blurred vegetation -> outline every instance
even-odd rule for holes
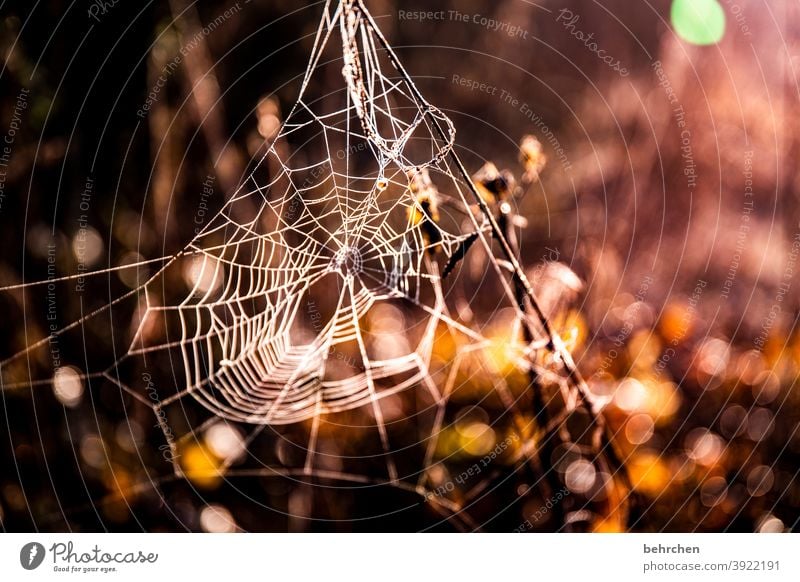
[[[525,194],[513,200],[521,255],[541,298],[603,408],[638,499],[628,520],[615,519],[612,509],[586,526],[595,531],[780,531],[797,529],[800,518],[800,357],[798,256],[800,231],[800,183],[794,161],[800,151],[797,67],[799,9],[784,2],[768,9],[758,0],[719,2],[727,16],[723,37],[717,44],[693,45],[691,31],[678,37],[670,24],[671,2],[662,0],[632,8],[628,0],[547,2],[452,0],[403,2],[402,10],[452,10],[517,25],[524,35],[493,31],[475,21],[400,19],[395,2],[376,0],[366,2],[424,94],[455,121],[459,151],[473,172],[489,162],[516,175],[537,174]],[[122,1],[95,17],[68,2],[6,2],[0,10],[0,44],[4,57],[0,133],[7,135],[16,116],[19,121],[7,163],[0,207],[0,286],[48,278],[50,263],[59,274],[168,255],[192,239],[199,208],[213,216],[295,101],[322,5],[277,1],[191,3],[173,0],[141,4]],[[430,517],[419,501],[395,500],[402,492],[376,487],[311,502],[306,486],[273,479],[223,482],[214,470],[239,437],[221,432],[182,452],[187,481],[149,472],[161,455],[146,410],[133,411],[115,394],[84,390],[66,367],[54,387],[4,389],[2,403],[7,430],[0,431],[0,519],[4,530],[277,530],[416,529]],[[516,448],[534,437],[507,429],[487,431],[487,417],[503,413],[501,402],[472,406],[490,381],[472,373],[454,399],[470,411],[441,441],[440,457],[454,456],[465,469],[502,445],[496,466],[511,474]],[[492,487],[477,512],[484,519],[501,514],[486,529],[547,531],[561,528],[538,496],[515,503],[531,476],[520,475]],[[0,293],[0,355],[14,354],[48,333],[47,312],[23,292]],[[122,276],[106,280],[82,300],[65,295],[58,323],[61,327],[142,282]],[[495,365],[514,383],[514,340],[499,313]],[[566,463],[559,471],[574,491],[587,492],[585,466]],[[520,155],[519,140],[529,133],[541,144],[546,167]],[[631,73],[623,77],[575,34],[588,34]],[[411,507],[382,519],[355,521],[366,507]],[[80,346],[64,346],[64,360],[83,365]],[[85,254],[59,252],[49,264],[47,246],[50,241]],[[25,375],[25,369],[2,369],[5,382]],[[455,349],[443,343],[435,349],[442,358],[453,358]],[[334,521],[292,520],[316,512]],[[479,82],[477,88],[459,83],[453,75]]]

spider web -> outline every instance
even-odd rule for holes
[[[198,482],[242,476],[289,477],[299,491],[311,484],[346,482],[364,487],[383,485],[409,492],[458,529],[477,529],[505,507],[478,508],[480,500],[494,489],[520,481],[511,504],[530,497],[542,504],[555,498],[572,466],[573,495],[558,504],[556,529],[621,511],[624,477],[610,447],[597,398],[592,397],[560,339],[549,324],[490,205],[480,197],[454,149],[455,128],[446,115],[425,100],[360,1],[327,2],[299,96],[276,137],[236,193],[188,245],[174,256],[94,272],[95,276],[132,268],[145,279],[141,285],[2,362],[4,390],[52,383],[49,375],[34,379],[32,355],[75,333],[84,338],[102,328],[115,353],[113,364],[93,372],[91,357],[80,358],[81,379],[96,387],[110,385],[154,412],[174,476]],[[501,459],[466,480],[459,471],[489,457]],[[223,426],[226,446],[208,451],[207,435]],[[473,456],[442,444],[458,432]],[[497,413],[479,424],[469,421],[483,408]],[[308,502],[290,510],[301,517],[312,517]],[[9,292],[27,291],[38,282],[4,287]],[[23,380],[13,373],[24,363],[29,376]],[[118,330],[120,321],[134,321],[129,333]],[[196,468],[197,446],[206,462]],[[163,263],[149,278],[146,267]],[[74,281],[71,275],[48,284]]]

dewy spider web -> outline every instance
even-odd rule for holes
[[[113,345],[126,342],[113,366],[80,376],[91,385],[105,381],[154,411],[176,476],[202,479],[242,476],[290,476],[307,481],[382,484],[415,493],[458,528],[473,529],[495,517],[471,511],[492,486],[501,466],[488,469],[463,487],[452,484],[465,460],[441,444],[464,419],[462,386],[477,383],[489,387],[471,403],[501,410],[488,431],[509,437],[487,449],[504,458],[505,473],[533,473],[514,496],[552,503],[568,465],[579,483],[571,499],[557,502],[558,528],[624,511],[624,478],[607,439],[598,403],[591,398],[566,349],[543,315],[514,252],[486,202],[479,195],[453,148],[455,131],[450,119],[423,98],[360,1],[327,2],[298,99],[264,157],[219,213],[180,253],[163,260],[164,266],[133,291],[3,362],[4,391],[51,381],[32,378],[14,383],[7,371],[66,333],[84,333],[90,319],[107,317]],[[236,438],[224,452],[203,450],[213,465],[200,475],[188,451],[221,424]],[[114,333],[115,310],[125,302],[134,302],[132,334]],[[491,316],[511,312],[500,349]],[[319,93],[335,79],[344,80],[341,89],[312,100],[311,89]],[[193,285],[181,294],[179,274],[186,272]],[[26,290],[36,283],[5,287],[6,291]],[[96,272],[146,268],[145,263]]]

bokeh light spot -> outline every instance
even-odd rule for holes
[[[717,0],[674,0],[671,9],[671,20],[677,34],[686,42],[697,45],[713,45],[720,41],[724,36],[726,20],[724,10]]]

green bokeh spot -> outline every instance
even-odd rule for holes
[[[726,18],[722,7],[717,0],[674,0],[671,9],[671,21],[678,35],[686,42],[697,45],[711,45],[720,41],[724,35]]]

